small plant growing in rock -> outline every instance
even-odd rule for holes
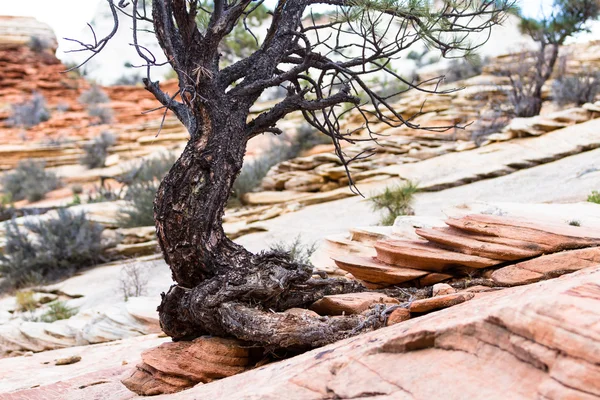
[[[592,193],[588,196],[587,201],[590,202],[597,204],[600,204],[600,192],[598,191],[592,191]]]
[[[410,181],[408,181],[403,184],[390,188],[386,188],[384,192],[369,199],[371,202],[374,211],[383,210],[385,213],[380,222],[382,225],[389,226],[393,225],[396,217],[404,215],[413,215],[414,211],[412,207],[414,196],[418,191],[418,186]]]
[[[60,187],[61,183],[55,174],[45,170],[45,164],[29,160],[25,160],[20,162],[12,172],[8,173],[1,178],[3,189],[6,194],[10,195],[11,199],[16,201],[26,199],[31,202],[39,201],[45,197],[46,193]]]
[[[568,224],[571,226],[581,227],[579,226],[581,226],[581,222],[578,220],[570,220],[569,222],[568,220]]]
[[[125,302],[131,297],[137,297],[145,295],[148,283],[148,277],[146,272],[142,269],[141,265],[135,263],[124,266],[121,271],[120,278],[120,287]]]
[[[50,119],[50,113],[46,105],[46,101],[43,95],[39,93],[34,93],[30,100],[18,104],[12,105],[12,115],[7,119],[8,124],[16,127],[27,128],[37,125]]]
[[[80,161],[84,165],[91,169],[96,168],[101,168],[105,166],[106,159],[108,155],[108,148],[114,144],[116,140],[115,136],[109,132],[105,131],[95,138],[90,142],[83,145],[84,154]]]
[[[6,224],[6,242],[4,254],[0,254],[0,273],[15,287],[24,287],[33,282],[37,283],[69,276],[79,269],[95,264],[103,259],[101,237],[102,227],[95,223],[90,221],[84,213],[73,213],[60,208],[56,217],[40,221],[26,222],[23,229],[19,228],[14,220]]]
[[[43,313],[40,319],[43,322],[51,323],[60,320],[68,319],[77,314],[78,310],[79,309],[70,307],[63,301],[55,301],[48,304],[48,310]]]
[[[315,253],[317,246],[316,242],[312,243],[307,243],[303,242],[301,237],[299,234],[291,243],[281,242],[275,243],[270,246],[270,250],[274,252],[283,253],[289,256],[290,260],[296,263],[302,264],[311,265],[310,257]]]
[[[29,290],[23,291],[18,291],[15,296],[15,300],[17,307],[17,311],[24,312],[30,312],[34,310],[38,307],[38,304],[34,297],[33,291]]]

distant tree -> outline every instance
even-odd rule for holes
[[[530,18],[521,16],[520,25],[520,30],[534,40],[538,46],[537,50],[525,54],[522,60],[513,67],[508,69],[507,74],[511,81],[511,89],[509,96],[514,108],[514,113],[520,117],[531,117],[539,114],[542,106],[542,88],[551,76],[557,61],[560,48],[568,38],[576,34],[587,30],[586,23],[597,18],[600,11],[600,2],[596,0],[554,0],[550,13],[539,18]]]
[[[398,93],[383,95],[365,83],[373,75],[386,74],[411,88],[428,93],[437,93],[441,79],[418,83],[405,79],[390,68],[389,62],[418,42],[423,41],[446,57],[460,57],[482,45],[466,40],[474,31],[485,38],[493,26],[501,22],[513,2],[506,0],[462,0],[434,2],[426,0],[280,0],[271,14],[266,35],[260,39],[246,22],[262,4],[262,0],[216,0],[208,5],[196,0],[152,0],[152,12],[147,12],[144,0],[119,1],[107,0],[115,20],[115,27],[108,35],[91,44],[78,42],[95,57],[118,30],[118,11],[129,13],[133,23],[133,46],[146,65],[145,88],[154,95],[165,111],[172,111],[189,131],[191,137],[185,149],[161,183],[153,206],[158,240],[176,283],[163,297],[159,311],[162,330],[176,340],[193,338],[205,334],[234,337],[271,349],[316,347],[385,324],[381,311],[327,320],[296,316],[281,312],[294,307],[305,307],[325,295],[366,290],[360,283],[343,279],[313,278],[312,266],[298,262],[279,250],[255,255],[227,238],[222,226],[222,216],[235,179],[241,170],[248,141],[263,133],[281,134],[276,123],[290,113],[299,112],[312,127],[331,139],[343,164],[362,158],[364,153],[349,160],[342,151],[341,141],[355,142],[355,138],[341,126],[340,117],[351,110],[364,118],[363,129],[376,137],[371,125],[376,119],[392,127],[402,126],[440,131],[455,127],[428,127],[415,124],[411,116],[403,115],[387,100]],[[151,67],[161,64],[157,58],[138,42],[139,23],[149,22],[168,61],[177,75],[179,87],[176,93],[166,94],[150,76]],[[232,38],[240,25],[254,37],[256,47],[234,63],[223,66],[223,44]],[[285,86],[287,97],[250,120],[248,111],[266,89]],[[319,3],[338,7],[327,22],[310,17],[310,7]]]

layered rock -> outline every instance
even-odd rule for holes
[[[600,228],[573,226],[558,219],[542,220],[483,214],[469,214],[461,217],[450,218],[445,221],[447,227],[416,228],[415,233],[421,238],[394,236],[393,232],[388,233],[392,236],[385,237],[372,244],[357,242],[364,248],[373,247],[376,253],[367,255],[367,249],[357,254],[333,254],[332,257],[339,268],[346,271],[369,287],[378,288],[396,285],[407,286],[426,286],[446,280],[467,276],[489,278],[488,284],[501,287],[527,284],[550,278],[591,266],[600,261]]]
[[[249,350],[243,343],[233,340],[208,337],[201,337],[189,342],[179,342],[165,343],[156,348],[148,349],[142,353],[142,363],[138,364],[133,373],[122,381],[125,386],[132,391],[141,395],[151,395],[173,393],[186,389],[200,383],[207,383],[214,380],[228,377],[243,372],[249,364]]]

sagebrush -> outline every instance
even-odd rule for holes
[[[35,92],[30,99],[20,103],[12,105],[12,112],[7,121],[9,125],[24,128],[29,128],[46,121],[50,119],[50,112],[46,104],[46,99],[42,94]]]
[[[38,221],[29,221],[24,223],[24,228],[19,227],[14,219],[6,223],[6,242],[4,254],[0,254],[0,271],[13,287],[23,287],[30,283],[50,281],[71,275],[78,270],[95,264],[103,260],[103,246],[101,242],[102,227],[88,219],[84,212],[77,213],[62,209],[58,209],[56,217]]]
[[[270,249],[272,251],[287,254],[292,262],[300,264],[311,265],[310,259],[317,249],[317,242],[307,243],[303,241],[301,236],[299,235],[291,242],[284,242],[282,241],[271,244]]]
[[[11,199],[15,201],[26,199],[31,202],[39,201],[45,197],[46,193],[61,187],[61,182],[54,173],[45,170],[45,163],[31,160],[24,160],[19,162],[16,168],[12,171],[6,174],[0,179],[2,183],[3,192],[10,196]]]
[[[80,161],[84,165],[91,169],[104,167],[105,165],[109,147],[113,145],[116,141],[115,137],[112,133],[104,131],[100,135],[89,142],[83,145],[84,154]]]

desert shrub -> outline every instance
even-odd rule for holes
[[[123,75],[114,82],[113,85],[118,86],[135,86],[141,83],[142,81],[142,76],[138,74],[134,74],[136,75]]]
[[[243,196],[258,187],[263,179],[271,168],[280,162],[296,157],[301,150],[301,145],[291,144],[289,142],[280,139],[272,143],[270,147],[261,156],[247,162],[245,162],[239,174],[232,187],[232,192],[229,203],[230,206],[235,206],[243,203]]]
[[[45,164],[36,162],[32,160],[25,160],[20,162],[13,171],[3,176],[1,180],[4,192],[10,196],[12,200],[19,200],[26,199],[32,202],[43,199],[49,191],[59,188],[61,185],[60,181],[55,174],[49,172],[44,169]]]
[[[102,260],[102,252],[101,237],[102,227],[95,223],[88,220],[85,213],[74,213],[59,208],[57,217],[41,221],[25,222],[25,231],[19,228],[14,220],[6,223],[6,237],[5,254],[0,256],[0,271],[14,287],[22,287],[34,281],[41,282],[68,276],[80,269],[94,264]]]
[[[73,184],[75,185],[71,186],[71,190],[73,194],[78,194],[78,195],[83,193],[83,186],[79,184]]]
[[[56,110],[60,112],[65,112],[69,111],[71,107],[70,106],[69,104],[65,102],[62,102],[56,105]]]
[[[39,93],[34,93],[30,99],[18,104],[12,105],[12,113],[7,121],[9,125],[25,128],[29,128],[47,120],[50,118],[50,113],[46,105],[46,101],[43,95]]]
[[[311,265],[310,257],[313,255],[317,248],[316,242],[310,243],[304,243],[300,235],[298,235],[291,243],[282,242],[278,242],[271,245],[270,250],[274,252],[286,253],[294,263],[305,264]]]
[[[22,312],[31,311],[35,310],[38,306],[38,302],[35,300],[33,291],[29,290],[23,291],[18,291],[15,296],[15,300],[17,305],[17,310]]]
[[[81,163],[91,169],[94,168],[100,168],[105,166],[106,159],[108,155],[108,148],[114,144],[116,140],[114,135],[109,132],[102,132],[99,136],[95,138],[90,142],[84,145],[83,149],[85,153],[81,159]]]
[[[473,124],[473,125],[469,130],[471,135],[471,139],[479,146],[485,141],[490,134],[496,133],[500,132],[503,128],[509,124],[510,118],[504,112],[495,111],[485,120],[480,120]]]
[[[553,82],[552,89],[552,100],[561,107],[567,104],[573,104],[582,105],[589,102],[593,102],[600,91],[600,73],[594,72],[577,74],[576,76],[561,76]]]
[[[568,220],[568,225],[572,226],[579,227],[581,226],[581,222],[578,220],[570,220],[569,222]]]
[[[55,301],[48,304],[48,310],[44,312],[40,318],[42,322],[50,323],[55,321],[60,320],[68,319],[77,314],[78,310],[77,308],[73,308],[68,306],[65,302],[61,301]]]
[[[97,117],[100,125],[104,124],[108,124],[113,121],[114,113],[110,107],[106,106],[90,106],[88,110],[88,115],[93,117]]]
[[[144,271],[141,265],[136,263],[124,266],[121,271],[120,278],[120,287],[124,300],[126,301],[131,297],[136,297],[143,296],[146,292],[148,281],[148,277],[146,271]]]
[[[28,47],[33,51],[37,53],[40,53],[50,48],[52,45],[50,41],[42,37],[36,36],[32,36],[29,41],[28,43]]]
[[[406,181],[404,184],[386,188],[384,192],[369,199],[371,202],[374,211],[383,210],[385,213],[380,222],[383,225],[392,226],[397,216],[410,215],[414,214],[412,207],[414,196],[418,191],[417,185],[410,181]]]
[[[291,141],[290,149],[286,152],[286,156],[290,158],[294,158],[298,156],[303,152],[309,150],[318,145],[325,144],[331,144],[332,142],[331,138],[317,130],[307,123],[303,123],[297,130],[296,136],[292,139],[288,139]]]
[[[89,90],[83,92],[80,96],[78,100],[80,103],[90,107],[109,102],[110,100],[109,96],[97,85],[93,85]]]
[[[127,185],[125,198],[128,202],[128,206],[120,213],[118,222],[119,226],[125,227],[146,226],[154,226],[154,220],[153,203],[160,183],[171,167],[175,163],[177,156],[171,153],[164,153],[159,157],[145,160],[141,165],[122,179]]]
[[[590,202],[598,204],[600,204],[600,192],[598,191],[592,191],[592,193],[588,196],[587,201]]]
[[[175,153],[162,153],[157,157],[149,158],[140,163],[138,167],[131,170],[127,175],[123,177],[123,181],[128,184],[143,182],[147,182],[155,180],[162,180],[176,161],[178,157]]]
[[[474,56],[469,58],[457,60],[455,59],[450,61],[448,68],[445,74],[444,73],[446,83],[451,83],[467,79],[481,74],[485,63],[483,59],[479,56]]]
[[[147,182],[137,182],[128,186],[125,198],[128,202],[127,207],[121,211],[118,220],[119,226],[124,227],[154,226],[154,211],[153,204],[159,184],[157,181],[149,181]]]

